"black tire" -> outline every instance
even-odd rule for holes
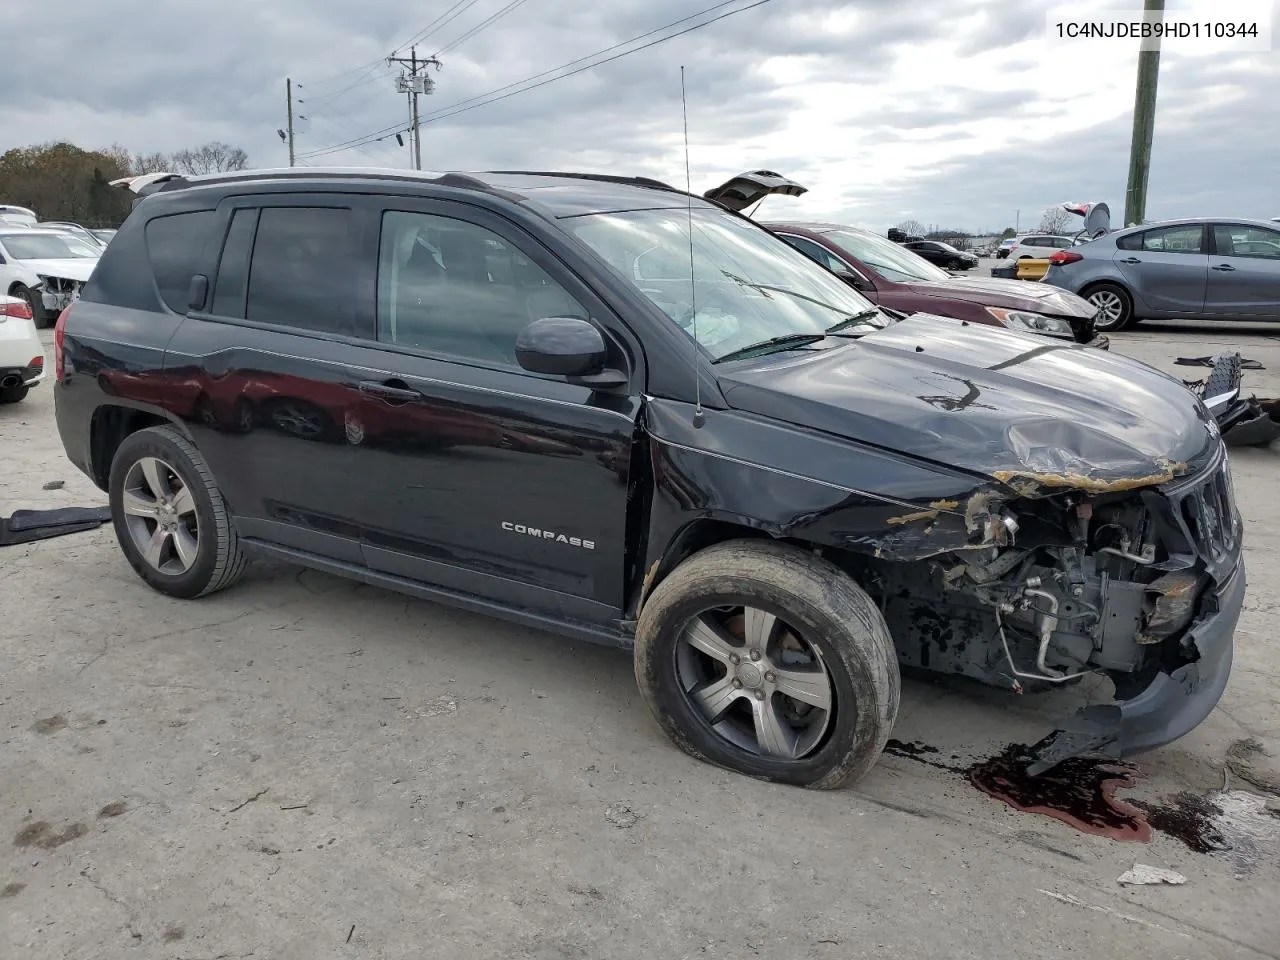
[[[0,388],[0,405],[15,404],[22,401],[28,394],[30,388],[24,384],[12,387]]]
[[[1114,314],[1107,316],[1099,315],[1095,322],[1096,330],[1103,332],[1113,332],[1123,330],[1131,326],[1135,321],[1132,297],[1126,289],[1118,284],[1102,281],[1087,288],[1081,292],[1081,296],[1088,300],[1101,310],[1107,310],[1113,302],[1118,310]]]
[[[636,630],[635,671],[639,688],[655,718],[675,743],[693,757],[755,778],[819,789],[841,788],[866,774],[879,757],[891,733],[899,707],[901,683],[896,651],[882,616],[867,594],[834,564],[797,548],[774,541],[729,541],[694,554],[661,582],[644,604]],[[683,687],[677,662],[685,627],[702,613],[745,604],[779,617],[820,654],[832,692],[832,708],[821,741],[798,759],[771,757],[745,748],[716,732],[708,719],[692,704]]]
[[[204,596],[229,587],[242,576],[246,562],[225,503],[210,469],[195,446],[174,426],[158,426],[144,429],[129,435],[120,445],[112,461],[109,478],[109,498],[115,532],[124,555],[139,576],[154,589],[172,597],[188,599]],[[195,560],[185,572],[173,574],[158,569],[146,560],[136,544],[123,507],[126,477],[135,464],[150,456],[167,463],[192,496],[198,525]]]
[[[31,311],[34,325],[38,328],[49,327],[50,321],[41,301],[29,288],[22,284],[15,284],[11,291],[11,295],[18,297],[26,302]]]

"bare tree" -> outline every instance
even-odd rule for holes
[[[1039,227],[1040,232],[1051,234],[1061,234],[1067,230],[1073,216],[1061,207],[1049,207],[1044,212]]]
[[[167,172],[170,168],[170,158],[160,152],[153,152],[149,154],[137,154],[133,157],[130,165],[133,173],[138,175],[152,173]]]
[[[245,150],[217,141],[213,141],[194,148],[177,151],[170,158],[173,171],[193,175],[224,171],[242,170],[248,168],[248,158]]]
[[[925,235],[926,229],[922,223],[913,219],[907,219],[897,224],[897,229],[901,231],[906,235],[919,237]]]

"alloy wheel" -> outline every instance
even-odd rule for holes
[[[199,543],[199,521],[194,499],[186,483],[172,466],[158,457],[142,457],[130,467],[125,478],[122,502],[127,528],[141,556],[152,567],[163,574],[178,575],[188,572],[196,561]]]
[[[797,761],[818,749],[832,721],[835,707],[834,684],[818,650],[780,617],[752,606],[717,607],[699,614],[687,623],[676,647],[677,675],[682,692],[691,706],[718,736],[749,752],[771,758]]]
[[[1088,299],[1099,311],[1099,326],[1109,328],[1120,322],[1124,312],[1124,304],[1119,294],[1109,290],[1100,290],[1090,295]]]

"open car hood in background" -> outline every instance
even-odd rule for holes
[[[704,193],[704,197],[738,213],[769,195],[778,194],[797,197],[809,192],[807,188],[772,171],[758,170],[741,173],[723,184]]]

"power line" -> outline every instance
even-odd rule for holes
[[[436,52],[435,57],[454,49],[466,40],[476,35],[526,2],[528,0],[512,0],[508,4]]]
[[[395,56],[402,50],[410,45],[421,41],[437,29],[446,25],[479,0],[459,0],[455,4],[421,30],[392,50],[391,56]],[[307,84],[299,83],[296,86],[320,86],[355,73],[364,72],[386,62],[388,58],[380,57],[376,59],[318,80],[311,81]],[[365,78],[352,86],[361,85],[370,78]],[[329,96],[336,96],[340,94],[334,94]]]
[[[497,100],[491,98],[517,87],[522,89],[513,91],[512,95],[544,85],[544,83],[532,83],[550,75],[592,61],[579,69],[550,78],[546,83],[575,75],[593,67],[601,65],[696,30],[725,18],[761,5],[770,0],[761,0],[686,29],[660,38],[651,42],[600,61],[596,58],[679,25],[706,15],[724,7],[729,6],[738,0],[723,0],[713,6],[597,52],[508,85],[443,107],[428,115],[428,119],[439,119],[449,110],[448,116],[465,111],[454,109],[472,104],[478,107]]]
[[[441,28],[454,20],[477,2],[479,0],[460,0],[407,41],[393,50],[393,55],[399,54],[405,47],[422,42]]]
[[[725,0],[706,9],[579,59],[533,76],[442,108],[422,119],[423,123],[433,122],[451,117],[469,110],[488,105],[575,75],[687,34],[727,18],[763,5],[772,0],[757,0],[745,6],[728,11],[718,16],[603,59],[595,59],[603,55],[727,6],[735,0]],[[309,152],[306,156],[312,158],[352,148],[403,130],[402,125],[376,131],[358,139]],[[577,68],[564,73],[559,72],[576,66]]]
[[[365,67],[362,76],[350,84],[331,94],[320,94],[319,105],[323,107],[331,105],[351,91],[359,87],[366,85],[371,82],[386,79],[386,74],[377,72],[379,67],[386,68],[388,63],[383,59]],[[305,88],[300,82],[297,86]]]

